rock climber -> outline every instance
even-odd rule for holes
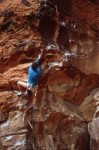
[[[38,84],[42,70],[41,72],[41,66],[44,61],[44,56],[43,58],[44,54],[43,56],[43,50],[42,50],[38,57],[36,61],[32,63],[28,70],[28,79],[26,80],[19,81],[17,82],[19,90],[18,92],[17,90],[15,94],[19,96],[23,95],[27,95],[28,94],[28,90],[36,89],[35,90],[38,88]],[[26,90],[27,91],[24,91],[24,87]]]

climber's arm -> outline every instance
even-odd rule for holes
[[[41,58],[43,54],[43,49],[41,49],[41,52],[38,57],[36,61],[34,61],[38,63]]]

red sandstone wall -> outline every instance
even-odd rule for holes
[[[99,150],[99,137],[98,133],[99,127],[99,112],[98,108],[99,104],[99,88],[99,54],[98,50],[99,44],[99,36],[98,32],[99,28],[98,24],[99,22],[99,6],[97,1],[87,0],[69,0],[65,1],[61,0],[53,0],[44,2],[40,0],[13,0],[15,1],[7,0],[0,0],[0,149],[5,150],[14,150],[12,149],[21,150],[67,150]],[[27,78],[27,74],[28,68],[31,63],[38,55],[40,51],[40,47],[44,49],[44,56],[50,55],[49,57],[51,62],[53,61],[59,63],[63,57],[65,61],[62,66],[54,67],[44,76],[44,72],[41,77],[38,91],[35,98],[36,102],[35,104],[36,110],[33,105],[34,98],[33,93],[27,97],[22,96],[18,97],[14,95],[13,90],[18,90],[17,81],[23,79]],[[45,50],[46,46],[52,44],[56,45],[56,49],[49,51]],[[71,54],[68,57],[67,54]],[[45,59],[45,65],[47,59]],[[42,70],[44,71],[44,65]]]

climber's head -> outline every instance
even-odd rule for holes
[[[34,71],[36,70],[38,66],[38,62],[33,62],[31,66]]]

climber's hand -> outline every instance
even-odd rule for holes
[[[41,49],[40,48],[41,54],[45,51],[43,49]]]
[[[43,54],[44,50],[42,49],[41,48],[41,52],[38,57],[40,58],[44,56],[44,52]]]

